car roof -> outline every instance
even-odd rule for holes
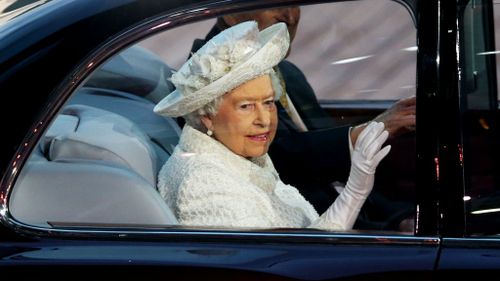
[[[114,34],[148,18],[182,7],[186,7],[194,3],[203,1],[180,0],[168,1],[156,1],[122,0],[108,1],[90,0],[86,1],[70,0],[50,1],[30,9],[0,26],[0,64],[5,62],[12,55],[36,44],[41,40],[48,40],[55,41],[61,39],[61,35],[68,35],[65,30],[74,32],[79,31],[78,36],[72,37],[74,44],[85,41],[97,42]]]

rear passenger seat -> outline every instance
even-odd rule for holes
[[[40,141],[39,145],[21,172],[9,201],[9,207],[13,216],[20,221],[39,226],[66,224],[79,225],[170,225],[177,224],[176,218],[156,190],[157,173],[172,152],[179,139],[180,129],[174,120],[156,115],[153,111],[154,103],[172,90],[173,86],[166,78],[171,75],[170,68],[158,57],[144,48],[133,46],[114,57],[93,74],[84,86],[74,94]]]
[[[150,140],[150,144],[155,150],[158,155],[159,165],[162,165],[173,151],[173,149],[177,143],[180,135],[181,130],[178,125],[173,119],[160,116],[153,112],[154,104],[150,101],[138,96],[128,93],[120,91],[98,88],[83,87],[70,101],[70,104],[82,104],[106,110],[125,117],[137,125],[141,130]]]
[[[171,225],[177,223],[175,217],[156,190],[156,177],[163,155],[158,155],[149,138],[139,127],[129,120],[114,113],[93,107],[82,105],[68,105],[57,118],[48,131],[20,176],[13,191],[10,203],[12,215],[17,219],[30,224],[41,225],[66,223],[77,224],[110,224]]]

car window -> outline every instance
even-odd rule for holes
[[[289,59],[304,70],[319,99],[323,101],[356,100],[395,100],[415,94],[416,68],[416,29],[411,16],[402,4],[392,1],[379,1],[375,4],[369,1],[362,1],[306,6],[302,11],[303,20],[300,27]],[[323,27],[320,22],[326,22],[323,28],[318,28],[318,23]],[[317,50],[312,54],[306,50],[312,49]],[[314,20],[317,18],[325,20]]]
[[[461,81],[461,102],[464,140],[463,155],[465,178],[465,191],[464,200],[467,217],[467,234],[496,234],[500,233],[499,213],[500,201],[498,197],[499,187],[498,171],[499,167],[498,156],[498,102],[497,77],[498,73],[497,66],[499,40],[496,28],[499,23],[500,12],[496,1],[469,1],[461,7],[460,25],[462,26],[463,50],[461,57],[462,74]]]
[[[0,25],[1,25],[14,18],[32,9],[44,4],[51,0],[42,0],[38,1],[34,0],[29,0],[25,1],[21,0],[7,0],[0,3]]]
[[[183,89],[174,76],[213,28],[221,23],[215,18],[165,30],[121,50],[96,69],[72,95],[46,131],[21,172],[9,200],[10,210],[14,218],[25,223],[45,227],[73,226],[162,227],[168,228],[199,227],[217,228],[246,227],[253,229],[314,227],[316,220],[333,225],[333,230],[354,229],[412,234],[414,230],[416,161],[414,124],[389,141],[392,150],[375,171],[359,171],[350,181],[351,155],[358,155],[359,146],[352,143],[352,132],[381,113],[397,99],[415,95],[416,33],[411,14],[406,8],[392,1],[360,1],[354,1],[286,8],[292,15],[300,10],[300,23],[290,56],[272,71],[267,84],[274,88],[279,82],[285,99],[262,103],[276,114],[277,133],[271,145],[272,130],[240,134],[243,140],[270,142],[259,156],[249,152],[244,141],[241,153],[221,136],[235,127],[223,124],[212,131],[205,123],[192,123],[176,116],[157,114],[152,110],[167,97]],[[355,117],[347,122],[331,108],[322,108],[318,100],[357,100],[362,102],[345,112]],[[388,103],[367,112],[365,106],[374,100],[392,100]],[[198,141],[208,140],[192,151],[187,148],[195,145],[194,135]],[[342,209],[343,215],[330,215]],[[358,187],[364,181],[371,186]],[[275,9],[271,11],[273,18],[279,10]],[[241,14],[225,16],[240,18]],[[225,224],[227,218],[235,223]],[[373,181],[373,192],[368,196]]]

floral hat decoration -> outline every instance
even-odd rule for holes
[[[171,80],[176,89],[160,101],[154,108],[154,112],[165,116],[176,117],[185,115],[202,107],[216,98],[228,92],[246,82],[264,74],[269,74],[273,72],[272,68],[278,64],[285,56],[289,47],[289,36],[286,25],[282,23],[275,24],[259,32],[257,21],[248,21],[233,26],[223,31],[211,39],[190,58],[177,72],[172,75]],[[277,97],[282,93],[276,93]],[[277,81],[273,81],[274,86]]]

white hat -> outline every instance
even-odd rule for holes
[[[211,39],[190,58],[177,72],[172,75],[171,80],[176,89],[160,101],[154,108],[154,112],[162,115],[174,117],[183,116],[200,108],[217,98],[246,82],[264,74],[271,73],[273,68],[285,57],[289,47],[289,36],[286,25],[282,23],[275,24],[259,32],[257,21],[247,21],[226,29]]]

